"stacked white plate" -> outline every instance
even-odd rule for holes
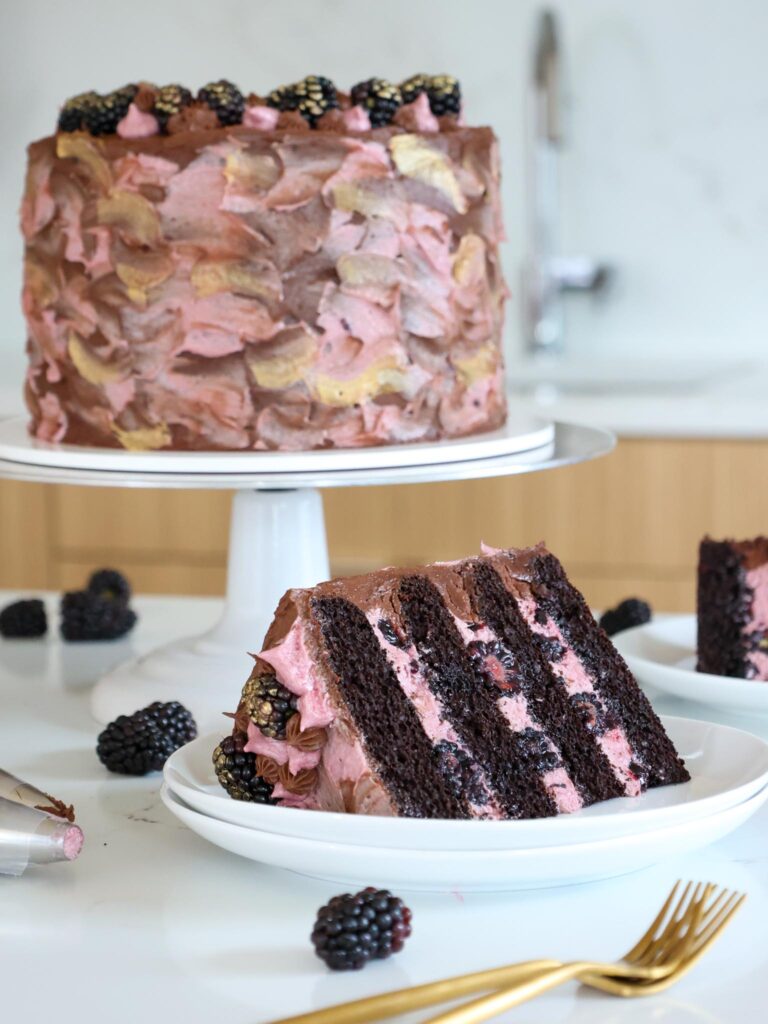
[[[617,799],[554,818],[513,821],[452,821],[358,816],[267,806],[233,801],[217,783],[210,756],[220,736],[201,737],[175,752],[165,765],[162,798],[168,809],[194,832],[219,847],[261,863],[349,886],[373,884],[405,890],[442,891],[508,891],[584,882],[631,872],[719,839],[746,821],[768,799],[768,744],[746,732],[711,723],[671,717],[663,723],[690,771],[691,782],[652,790],[639,797]]]

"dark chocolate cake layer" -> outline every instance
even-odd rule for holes
[[[700,545],[697,586],[697,671],[706,673],[739,678],[768,680],[768,538],[760,537],[746,541],[717,541],[705,536]]]

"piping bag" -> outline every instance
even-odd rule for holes
[[[20,876],[30,864],[44,864],[75,859],[83,848],[83,832],[74,822],[74,809],[0,769],[0,874]]]

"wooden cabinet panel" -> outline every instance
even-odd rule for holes
[[[632,593],[649,598],[658,609],[692,609],[698,540],[706,533],[744,537],[768,530],[768,442],[680,440],[624,440],[609,458],[540,474],[447,484],[331,490],[323,494],[333,572],[344,575],[386,565],[458,558],[478,550],[481,539],[495,546],[526,545],[545,539],[595,606],[606,606]],[[90,568],[113,563],[130,573],[136,589],[150,592],[215,593],[223,590],[231,495],[225,492],[46,487],[0,481],[0,587],[79,587]]]

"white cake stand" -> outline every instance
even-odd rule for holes
[[[226,601],[222,618],[209,633],[159,648],[145,657],[118,666],[96,684],[92,694],[92,713],[101,724],[158,700],[179,700],[193,712],[201,732],[222,727],[221,711],[234,710],[240,688],[250,671],[249,651],[258,651],[277,603],[287,588],[311,586],[330,576],[320,488],[467,480],[534,472],[575,463],[607,454],[614,446],[614,437],[606,431],[567,424],[549,424],[521,414],[512,416],[503,430],[469,439],[432,444],[302,452],[178,452],[131,452],[45,444],[29,439],[23,419],[0,422],[0,477],[26,481],[78,485],[235,490],[229,547]]]

